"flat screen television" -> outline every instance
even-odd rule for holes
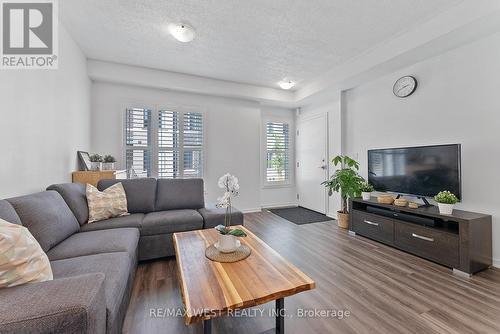
[[[368,150],[368,181],[374,186],[375,190],[426,197],[431,197],[443,190],[448,190],[455,194],[460,200],[461,196],[461,145],[456,143],[451,145],[443,145],[397,148]]]

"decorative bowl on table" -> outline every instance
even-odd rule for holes
[[[391,195],[379,195],[377,198],[378,203],[385,204],[393,204],[394,200],[394,197]]]
[[[408,201],[406,199],[400,198],[399,199],[395,199],[394,201],[394,205],[397,206],[402,207],[406,207],[408,205]]]

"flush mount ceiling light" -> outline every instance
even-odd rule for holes
[[[177,40],[184,43],[191,42],[195,37],[195,30],[190,26],[184,23],[171,23],[173,24],[169,24],[167,28],[169,33]]]
[[[288,90],[294,87],[296,83],[290,80],[283,80],[278,83],[279,87],[285,90]]]

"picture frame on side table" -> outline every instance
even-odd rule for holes
[[[91,168],[90,156],[88,152],[81,151],[77,151],[79,164],[80,170],[84,171],[88,171],[92,169]]]

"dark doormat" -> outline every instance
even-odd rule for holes
[[[294,208],[289,208],[269,209],[269,211],[295,224],[300,225],[312,223],[330,221],[335,220],[325,215],[312,210],[307,209],[302,207],[292,207]]]

